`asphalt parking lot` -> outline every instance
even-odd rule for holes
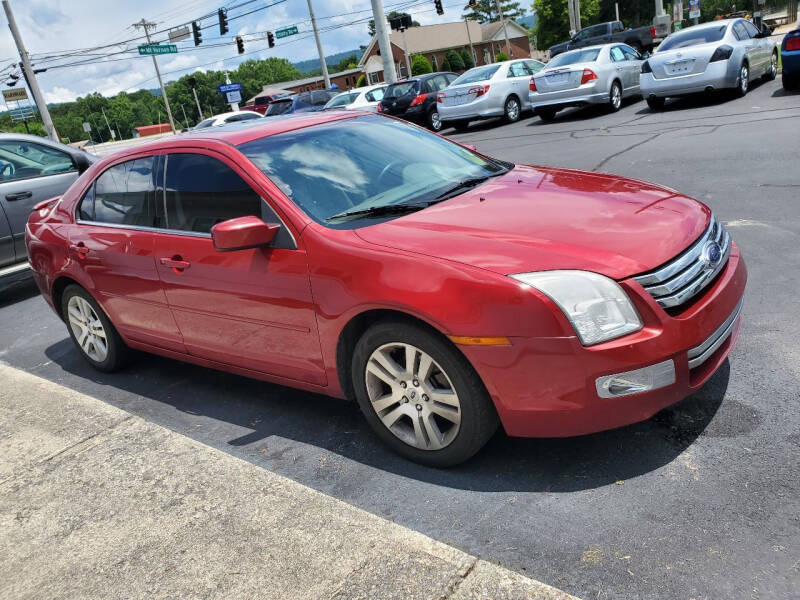
[[[105,375],[92,371],[73,348],[65,328],[30,285],[0,295],[0,360],[101,399],[118,407],[469,552],[585,598],[795,598],[800,581],[800,321],[797,317],[800,253],[800,94],[784,93],[778,81],[756,85],[744,99],[706,98],[681,100],[654,114],[643,101],[629,102],[615,115],[596,109],[566,111],[552,124],[529,117],[513,125],[479,124],[453,138],[506,160],[608,172],[661,183],[708,203],[728,227],[748,263],[750,274],[740,341],[731,356],[701,392],[644,423],[596,435],[561,440],[522,440],[498,434],[476,458],[457,468],[441,472],[409,463],[384,450],[352,404],[147,355],[119,374]]]

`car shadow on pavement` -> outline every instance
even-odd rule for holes
[[[707,107],[719,106],[739,100],[747,100],[747,95],[743,98],[739,98],[730,90],[719,90],[714,92],[700,93],[680,97],[667,99],[664,107],[658,110],[654,110],[650,108],[645,104],[636,114],[642,115],[663,112],[690,110]],[[760,78],[750,83],[750,92],[762,86],[765,82]]]
[[[535,115],[528,125],[529,127],[550,125],[554,123],[561,123],[576,122],[593,119],[614,114],[606,104],[601,105],[591,105],[579,107],[568,108],[560,110],[553,121],[545,121]],[[623,99],[622,108],[641,102],[640,96]]]
[[[772,97],[796,96],[800,94],[800,86],[792,90],[788,90],[782,87],[780,87],[773,92]]]
[[[33,297],[40,294],[38,287],[32,279],[28,279],[23,281],[13,284],[4,290],[0,292],[0,309]]]
[[[62,369],[52,369],[52,377],[132,413],[268,468],[281,470],[281,461],[294,470],[302,448],[286,440],[301,442],[387,472],[441,486],[478,491],[526,491],[565,492],[590,489],[633,478],[668,464],[705,432],[724,400],[730,373],[727,360],[701,391],[644,422],[603,433],[563,439],[532,439],[510,438],[500,430],[483,450],[465,464],[444,471],[413,464],[388,451],[370,431],[356,404],[154,356],[140,355],[132,365],[114,375],[96,372],[82,359],[67,338],[46,348],[46,356]],[[736,430],[738,423],[726,423],[721,426],[724,431]],[[153,401],[169,406],[184,414],[154,406]],[[63,371],[79,376],[64,379]],[[741,415],[734,410],[731,418],[737,420]]]

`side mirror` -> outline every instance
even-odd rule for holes
[[[72,159],[75,166],[79,173],[80,174],[84,173],[92,165],[86,154],[79,152],[72,155]]]
[[[650,53],[647,51],[645,51],[639,55],[641,60],[645,60],[649,58],[650,57]]]
[[[267,224],[257,217],[253,216],[245,216],[228,220],[214,225],[211,230],[212,239],[215,249],[222,252],[239,250],[268,245],[273,241],[280,227],[278,224]]]

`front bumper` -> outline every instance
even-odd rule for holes
[[[494,402],[506,432],[511,436],[530,437],[563,437],[587,434],[615,428],[644,420],[695,392],[708,380],[724,361],[735,343],[741,326],[740,307],[747,279],[746,265],[734,243],[727,265],[714,282],[681,313],[671,316],[637,283],[631,279],[620,282],[633,301],[644,322],[644,328],[636,333],[592,347],[583,347],[576,336],[552,338],[513,338],[511,346],[499,347],[464,346],[462,350],[481,376]],[[598,379],[669,361],[674,361],[674,382],[653,390],[616,397],[600,397],[597,386]]]
[[[640,78],[640,91],[643,99],[651,96],[662,97],[673,97],[703,92],[710,89],[716,90],[736,87],[738,80],[738,65],[730,60],[722,60],[708,64],[704,72],[695,74],[684,75],[675,77],[655,78],[652,73],[641,73]]]

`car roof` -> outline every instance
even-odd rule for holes
[[[698,29],[711,28],[725,26],[729,25],[734,22],[744,20],[746,19],[738,18],[724,19],[702,23],[681,29],[680,31],[684,31],[690,29]]]

